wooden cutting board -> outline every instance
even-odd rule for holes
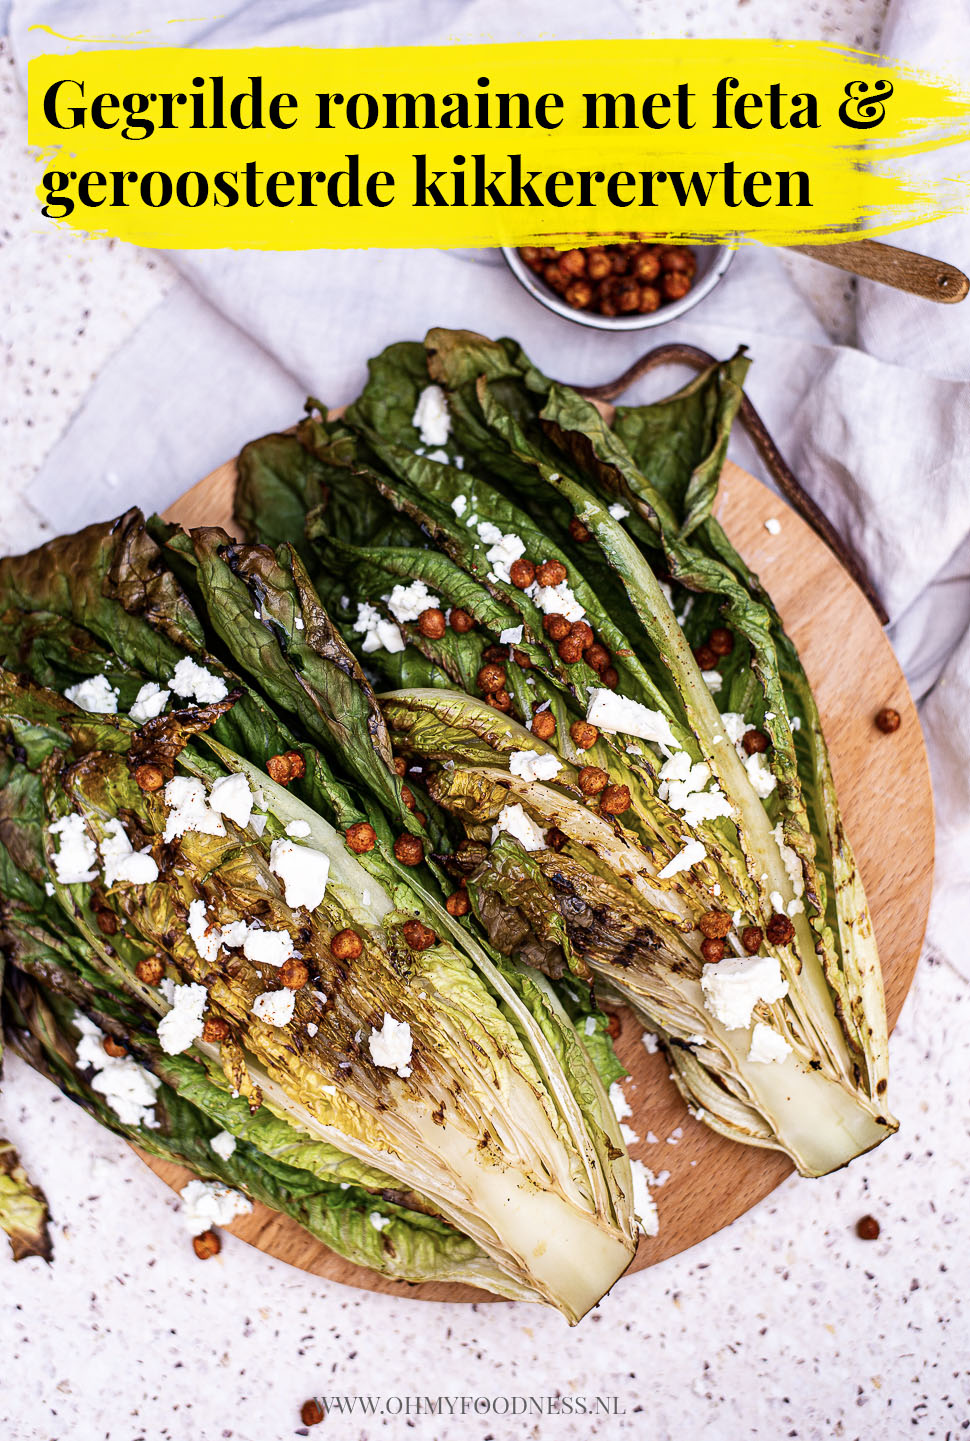
[[[843,815],[869,898],[884,973],[890,1026],[894,1026],[914,974],[923,939],[931,894],[934,842],[933,806],[928,763],[915,708],[890,645],[866,599],[815,532],[760,482],[728,461],[715,510],[732,541],[769,590],[801,655],[822,715]],[[660,1219],[659,1235],[642,1239],[629,1271],[641,1270],[686,1249],[732,1222],[775,1188],[793,1169],[780,1153],[733,1144],[690,1117],[671,1080],[663,1053],[647,1054],[636,1019],[624,1009],[617,1049],[630,1074],[623,1087],[634,1112],[628,1122],[641,1139],[629,1149],[655,1173],[670,1172],[665,1184],[654,1192]],[[496,1299],[472,1288],[441,1283],[412,1284],[386,1280],[335,1255],[292,1220],[257,1204],[252,1214],[233,1223],[229,1230],[267,1253],[318,1276],[374,1291],[435,1301],[482,1301]],[[213,523],[232,531],[234,461],[207,476],[169,509],[168,517],[188,527]],[[191,1176],[186,1169],[143,1155],[148,1165],[172,1187],[181,1188]],[[892,705],[902,716],[901,729],[887,737],[872,724],[876,711]],[[778,535],[764,527],[770,517],[781,522]],[[884,1144],[906,1146],[905,1138],[891,1138]]]

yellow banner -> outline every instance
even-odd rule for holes
[[[645,234],[697,242],[745,237],[775,244],[816,243],[893,231],[966,208],[970,187],[967,174],[933,182],[917,177],[910,157],[966,138],[970,100],[949,82],[874,56],[809,42],[630,40],[352,50],[292,49],[214,50],[155,48],[38,56],[29,64],[29,138],[42,152],[43,177],[37,189],[43,214],[59,223],[153,247],[274,249],[573,244]]]

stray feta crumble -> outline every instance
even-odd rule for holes
[[[393,621],[386,619],[371,603],[358,603],[358,615],[353,627],[355,632],[364,636],[361,648],[363,652],[369,654],[382,648],[392,654],[399,653],[405,649],[405,641],[397,625]]]
[[[490,548],[486,551],[486,559],[492,569],[488,579],[510,583],[510,565],[525,554],[526,545],[521,537],[513,533],[503,533],[498,526],[486,521],[477,525],[477,533],[484,544]]]
[[[524,849],[531,852],[545,848],[545,840],[543,832],[538,828],[520,804],[506,804],[501,810],[496,822],[493,826],[491,839],[493,844],[500,832],[506,832],[519,842]]]
[[[196,1179],[189,1182],[179,1193],[182,1202],[181,1215],[187,1231],[195,1237],[215,1226],[224,1227],[231,1223],[235,1218],[252,1213],[252,1204],[242,1193],[218,1183]]]
[[[264,992],[257,996],[252,1005],[252,1014],[264,1022],[280,1027],[285,1026],[293,1017],[296,996],[293,990],[284,988],[279,990]]]
[[[553,753],[540,753],[529,750],[519,750],[511,753],[509,757],[509,769],[512,774],[527,780],[551,780],[563,769],[563,765]]]
[[[712,694],[716,694],[722,689],[723,683],[723,678],[720,672],[716,669],[702,671],[702,677],[705,683]]]
[[[49,897],[53,897],[55,894],[55,886],[49,881],[45,881],[44,886],[45,894]]]
[[[770,1063],[783,1061],[791,1052],[792,1048],[783,1036],[772,1027],[761,1022],[757,1022],[752,1032],[751,1043],[747,1058],[749,1062]]]
[[[187,656],[178,662],[169,683],[171,690],[181,697],[195,700],[201,704],[214,703],[225,699],[228,689],[222,677],[215,675]]]
[[[177,985],[169,978],[164,978],[160,989],[172,1008],[160,1021],[157,1028],[159,1042],[165,1052],[170,1055],[181,1054],[200,1038],[203,1030],[203,1014],[208,994],[204,986],[196,983]]]
[[[311,828],[309,823],[301,819],[297,819],[289,823],[285,828],[286,835],[295,839],[302,839],[308,836],[311,832]]]
[[[311,1022],[306,1025],[307,1034],[312,1038],[316,1036],[318,1032],[318,1024]]]
[[[535,580],[524,592],[544,614],[561,614],[571,623],[583,618],[587,612],[577,599],[567,581],[563,581],[555,586],[541,586]]]
[[[254,799],[248,779],[244,773],[240,772],[219,777],[213,784],[209,796],[209,807],[215,812],[228,818],[241,828],[248,827],[253,808]]]
[[[119,691],[111,685],[105,674],[99,674],[85,679],[66,689],[63,696],[77,707],[87,712],[94,713],[117,714]]]
[[[437,447],[442,446],[447,442],[450,432],[451,422],[444,393],[441,387],[435,384],[430,384],[422,390],[412,417],[412,424],[420,433],[420,438],[423,445]]]
[[[294,618],[294,626],[296,630],[301,631],[305,630],[305,623],[300,615]]]
[[[97,846],[88,833],[83,818],[76,812],[63,817],[50,826],[50,835],[59,837],[59,850],[51,856],[58,882],[65,885],[91,882],[97,878]]]
[[[83,1012],[75,1011],[73,1021],[81,1034],[76,1048],[77,1062],[80,1067],[92,1067],[96,1073],[90,1084],[92,1089],[100,1094],[123,1124],[155,1129],[160,1124],[152,1112],[160,1080],[129,1056],[111,1057],[103,1048],[104,1034]]]
[[[219,927],[208,921],[205,902],[201,899],[195,899],[189,906],[187,929],[200,957],[210,963],[216,960],[223,942],[223,934]]]
[[[619,1082],[613,1082],[609,1088],[609,1101],[619,1123],[633,1114],[631,1106]]]
[[[659,1041],[657,1035],[652,1033],[644,1033],[641,1038],[644,1047],[648,1054],[654,1054],[658,1052],[659,1048]]]
[[[412,1036],[408,1022],[399,1022],[385,1011],[381,1029],[372,1028],[368,1040],[368,1044],[371,1056],[376,1065],[395,1070],[402,1079],[411,1076]]]
[[[730,802],[716,784],[709,790],[705,789],[711,777],[711,768],[707,762],[692,763],[687,752],[682,751],[666,760],[658,773],[659,782],[658,795],[674,810],[681,812],[690,826],[722,816],[729,817],[733,814]]]
[[[591,1015],[586,1017],[584,1024],[584,1034],[588,1037],[593,1036],[597,1029],[597,1025],[595,1017]]]
[[[630,1163],[633,1189],[633,1210],[641,1230],[648,1236],[657,1236],[659,1229],[659,1219],[656,1205],[650,1193],[648,1181],[649,1173],[642,1161],[631,1159]]]
[[[106,824],[104,836],[100,843],[101,860],[104,867],[104,883],[109,888],[119,882],[134,884],[147,884],[158,879],[158,866],[147,849],[135,852],[120,821],[112,817]]]
[[[519,645],[522,641],[523,635],[523,624],[504,629],[500,634],[499,641],[503,644]]]
[[[395,584],[389,595],[383,598],[396,621],[403,623],[416,621],[425,609],[439,607],[439,598],[429,591],[422,580],[417,579],[407,584]]]
[[[705,859],[707,852],[703,844],[695,840],[688,840],[682,849],[677,853],[671,859],[658,874],[658,879],[669,879],[678,874],[689,869],[694,865]]]
[[[171,694],[169,690],[154,682],[147,682],[141,686],[129,711],[129,718],[139,725],[157,717],[163,712]]]
[[[587,720],[603,731],[610,733],[620,732],[676,750],[680,750],[680,744],[675,737],[665,716],[659,711],[651,709],[639,702],[622,696],[606,688],[592,688],[589,693]]]
[[[777,518],[771,517],[764,521],[764,528],[772,535],[778,535],[781,529],[781,525]]]
[[[310,847],[295,844],[292,840],[277,839],[272,842],[269,861],[271,871],[283,882],[286,905],[296,908],[302,906],[312,911],[321,904],[325,893],[329,872],[329,859],[325,854]]]
[[[765,955],[756,955],[749,957],[735,957],[704,965],[701,974],[701,983],[706,1009],[729,1030],[747,1028],[751,1023],[751,1015],[756,1004],[762,1001],[770,1003],[780,1000],[788,994],[789,985],[782,975],[777,957]]]
[[[458,495],[451,501],[451,507],[457,518],[461,518],[467,509],[468,501],[466,495]]]
[[[379,1213],[375,1211],[369,1214],[369,1222],[378,1232],[382,1232],[391,1222],[392,1218],[383,1216]]]
[[[211,808],[208,802],[203,782],[195,777],[175,776],[165,785],[164,800],[169,809],[162,838],[166,843],[179,838],[189,831],[216,836],[225,836],[226,832],[224,822]]]
[[[286,930],[261,929],[254,927],[248,927],[242,945],[243,954],[250,962],[265,964],[275,967],[281,967],[294,953],[292,938]]]
[[[610,516],[617,520],[621,520],[629,516],[630,510],[620,502],[615,502],[608,507]]]
[[[223,1160],[227,1161],[235,1151],[237,1143],[236,1137],[223,1129],[210,1139],[209,1143],[212,1150]]]
[[[745,758],[744,765],[750,782],[757,795],[762,799],[767,798],[777,786],[777,778],[772,772],[763,753],[755,752]]]

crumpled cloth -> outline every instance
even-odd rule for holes
[[[122,501],[160,510],[256,434],[293,423],[308,392],[335,406],[359,392],[366,359],[397,338],[420,338],[431,325],[473,328],[492,336],[515,335],[543,370],[572,383],[610,380],[646,349],[662,341],[688,341],[724,358],[743,342],[753,357],[748,392],[797,475],[835,524],[865,558],[891,619],[890,635],[920,709],[934,776],[938,828],[936,883],[929,938],[930,946],[970,978],[961,909],[970,889],[970,304],[939,306],[863,281],[856,292],[856,346],[834,345],[809,301],[810,271],[793,271],[775,251],[743,246],[722,283],[689,317],[649,333],[605,334],[570,325],[528,301],[496,252],[397,250],[389,227],[381,249],[352,251],[168,253],[182,280],[102,372],[36,479],[31,508],[62,531],[118,511]],[[144,33],[139,44],[342,46],[547,38],[620,37],[642,33],[628,13],[606,0],[594,7],[576,0],[438,0],[241,4],[220,17],[153,28],[155,0],[136,0],[123,6],[124,31]],[[918,67],[952,73],[961,56],[952,36],[970,34],[970,0],[935,6],[892,0],[882,49]],[[95,0],[13,0],[8,23],[22,78],[30,55],[60,44],[33,25],[116,44],[120,9]],[[900,232],[898,243],[970,270],[970,215]],[[921,156],[910,163],[942,176],[970,172],[970,145]],[[625,399],[645,399],[680,378],[648,376]],[[742,465],[764,475],[749,443],[739,434],[731,451]]]

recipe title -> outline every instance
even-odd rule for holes
[[[39,195],[45,217],[148,245],[283,249],[327,247],[553,243],[648,234],[703,241],[737,233],[781,243],[885,232],[963,207],[968,186],[958,180],[935,186],[904,173],[907,155],[961,138],[967,99],[941,80],[865,55],[803,42],[601,41],[361,50],[270,49],[230,51],[151,49],[39,56],[29,66],[29,140],[46,151]]]

